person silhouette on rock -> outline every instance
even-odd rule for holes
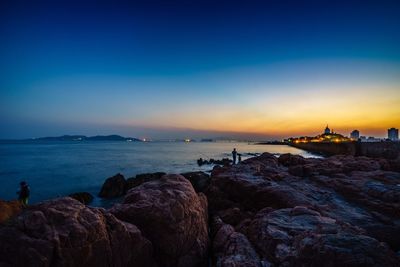
[[[28,202],[30,194],[30,189],[28,185],[25,181],[22,181],[20,184],[20,189],[17,193],[18,195],[18,199],[25,208],[28,204]]]
[[[237,152],[235,147],[232,152],[233,164],[232,162],[233,165],[236,164],[236,160]]]

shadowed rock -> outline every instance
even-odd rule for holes
[[[210,181],[210,176],[207,174],[203,172],[199,171],[195,172],[191,172],[183,173],[181,175],[183,176],[191,182],[196,192],[204,192],[208,186]]]
[[[6,222],[7,221],[15,216],[21,212],[22,208],[22,206],[20,202],[16,200],[14,201],[4,201],[0,200],[0,223]]]
[[[206,191],[208,198],[210,215],[214,218],[219,218],[223,223],[211,224],[211,233],[218,232],[220,225],[226,225],[221,235],[213,235],[213,244],[220,243],[221,236],[232,236],[231,242],[245,244],[247,239],[250,245],[242,245],[247,248],[252,247],[257,254],[255,258],[260,267],[265,263],[277,266],[399,266],[400,261],[395,252],[400,250],[400,243],[397,237],[400,236],[400,173],[393,171],[394,163],[387,160],[348,156],[335,156],[324,159],[314,159],[286,154],[277,159],[271,154],[265,153],[260,156],[243,161],[242,164],[229,167],[218,167],[213,170],[210,184]],[[229,246],[214,246],[214,261],[222,264],[227,259],[234,259],[236,253],[238,266],[242,266],[244,250],[236,249],[232,250]],[[241,233],[244,237],[233,238],[233,233]]]
[[[260,258],[253,247],[244,234],[235,231],[235,230],[232,226],[228,224],[224,224],[217,216],[213,222],[212,227],[214,230],[212,247],[214,255],[215,263],[214,261],[215,266],[228,267],[228,266],[245,267],[249,267],[270,266],[269,262],[265,261],[261,262]]]
[[[90,208],[71,198],[62,198],[45,202],[32,206],[16,218],[13,223],[0,228],[0,266],[154,266],[152,254],[152,246],[149,240],[143,237],[141,231],[134,225],[120,221],[103,209]]]
[[[206,264],[208,243],[207,208],[207,198],[202,194],[197,195],[189,181],[181,175],[164,175],[159,179],[145,183],[130,190],[127,194],[122,204],[117,204],[109,211],[120,219],[136,225],[142,230],[144,234],[152,243],[155,249],[155,256],[160,266],[203,266]]]
[[[139,174],[135,176],[137,177],[133,177],[126,180],[126,185],[125,190],[127,191],[144,183],[147,182],[159,179],[164,175],[167,173],[161,172],[156,172],[154,173],[149,173]]]
[[[106,198],[112,198],[119,197],[125,194],[126,190],[126,181],[123,175],[119,173],[107,179],[106,180],[103,185],[100,191],[99,196],[99,197]]]
[[[92,202],[93,201],[93,197],[90,193],[86,192],[79,192],[71,194],[70,193],[69,197],[73,198],[86,205]]]

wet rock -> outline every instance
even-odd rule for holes
[[[211,158],[210,160],[205,160],[201,158],[200,157],[197,161],[198,166],[201,166],[209,164],[219,165],[224,166],[228,166],[234,162],[231,159],[227,158],[223,158],[220,160]]]
[[[153,249],[150,241],[144,238],[140,230],[134,225],[120,221],[103,209],[90,208],[71,198],[61,198],[31,206],[15,219],[13,223],[6,226],[0,227],[0,266],[155,266],[152,254]]]
[[[135,176],[137,177],[133,177],[126,180],[126,184],[125,191],[127,191],[142,184],[146,182],[155,180],[160,179],[163,175],[167,174],[163,172],[156,172],[154,173],[149,173],[139,174]]]
[[[201,266],[206,263],[207,259],[208,237],[208,230],[207,199],[202,193],[198,195],[189,181],[181,175],[164,175],[160,179],[144,183],[141,185],[130,190],[125,197],[122,204],[117,204],[109,211],[121,220],[137,225],[142,230],[144,234],[152,243],[155,249],[155,256],[158,262],[162,266]]]
[[[106,180],[103,185],[99,194],[99,197],[106,198],[112,198],[119,197],[125,194],[126,186],[126,181],[123,175],[119,173],[107,179]]]
[[[89,193],[87,192],[78,192],[76,193],[70,194],[69,197],[73,198],[86,205],[92,202],[94,197]]]
[[[203,172],[199,171],[195,172],[191,172],[183,173],[181,175],[185,177],[187,179],[192,183],[192,185],[196,192],[204,192],[205,190],[208,186],[210,182],[210,176],[207,174]]]

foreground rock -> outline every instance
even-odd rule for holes
[[[11,203],[0,203],[0,215],[6,214],[6,222],[0,225],[0,266],[98,266],[193,267],[208,266],[208,254],[213,266],[224,267],[255,266],[259,267],[282,266],[400,266],[400,174],[398,170],[399,162],[392,160],[345,156],[336,156],[325,159],[308,159],[287,154],[278,158],[266,153],[258,157],[252,158],[233,166],[214,167],[211,178],[201,173],[185,173],[186,178],[180,175],[148,174],[131,183],[132,188],[128,190],[127,181],[121,174],[107,180],[104,186],[104,195],[113,196],[127,193],[122,203],[114,205],[110,210],[88,207],[71,198],[61,198],[31,206],[22,211]]]
[[[160,266],[205,266],[207,261],[208,239],[208,231],[207,198],[202,194],[197,194],[188,180],[182,176],[178,175],[164,175],[159,179],[145,183],[128,191],[122,204],[117,204],[109,211],[121,220],[137,225],[143,232],[146,237],[151,241],[154,247],[156,260]]]
[[[308,159],[287,154],[277,159],[273,155],[266,153],[260,156],[245,161],[235,166],[215,168],[212,173],[211,183],[206,192],[209,202],[209,208],[213,222],[210,226],[213,240],[213,262],[219,266],[400,266],[400,261],[395,252],[400,251],[400,173],[392,171],[396,165],[393,161],[347,156],[336,156],[325,159]]]
[[[32,206],[26,210],[11,223],[6,226],[0,227],[0,266],[154,266],[152,243],[144,237],[142,233],[135,225],[120,221],[103,209],[90,208],[71,198],[61,198]]]
[[[16,200],[14,201],[4,201],[0,200],[0,224],[6,222],[14,217],[21,212],[22,208],[22,206],[20,202]]]
[[[127,266],[162,267],[183,266],[194,267],[207,266],[208,248],[208,225],[207,202],[205,195],[196,193],[188,179],[178,175],[165,175],[160,178],[145,182],[129,190],[122,204],[118,204],[109,211],[101,208],[95,208],[89,207],[74,199],[69,197],[57,199],[30,206],[16,217],[13,209],[1,209],[2,213],[9,215],[5,224],[0,225],[0,266]],[[109,192],[121,192],[110,188],[113,183],[120,184],[123,175],[117,175],[108,180]],[[7,208],[11,207],[9,202]]]

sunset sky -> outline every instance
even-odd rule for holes
[[[119,134],[127,136],[154,138],[192,138],[225,137],[248,139],[271,139],[320,133],[327,124],[336,131],[348,135],[351,130],[358,129],[362,135],[386,136],[387,128],[400,126],[400,1],[326,1],[210,1],[0,1],[0,138],[24,138],[70,134]]]

